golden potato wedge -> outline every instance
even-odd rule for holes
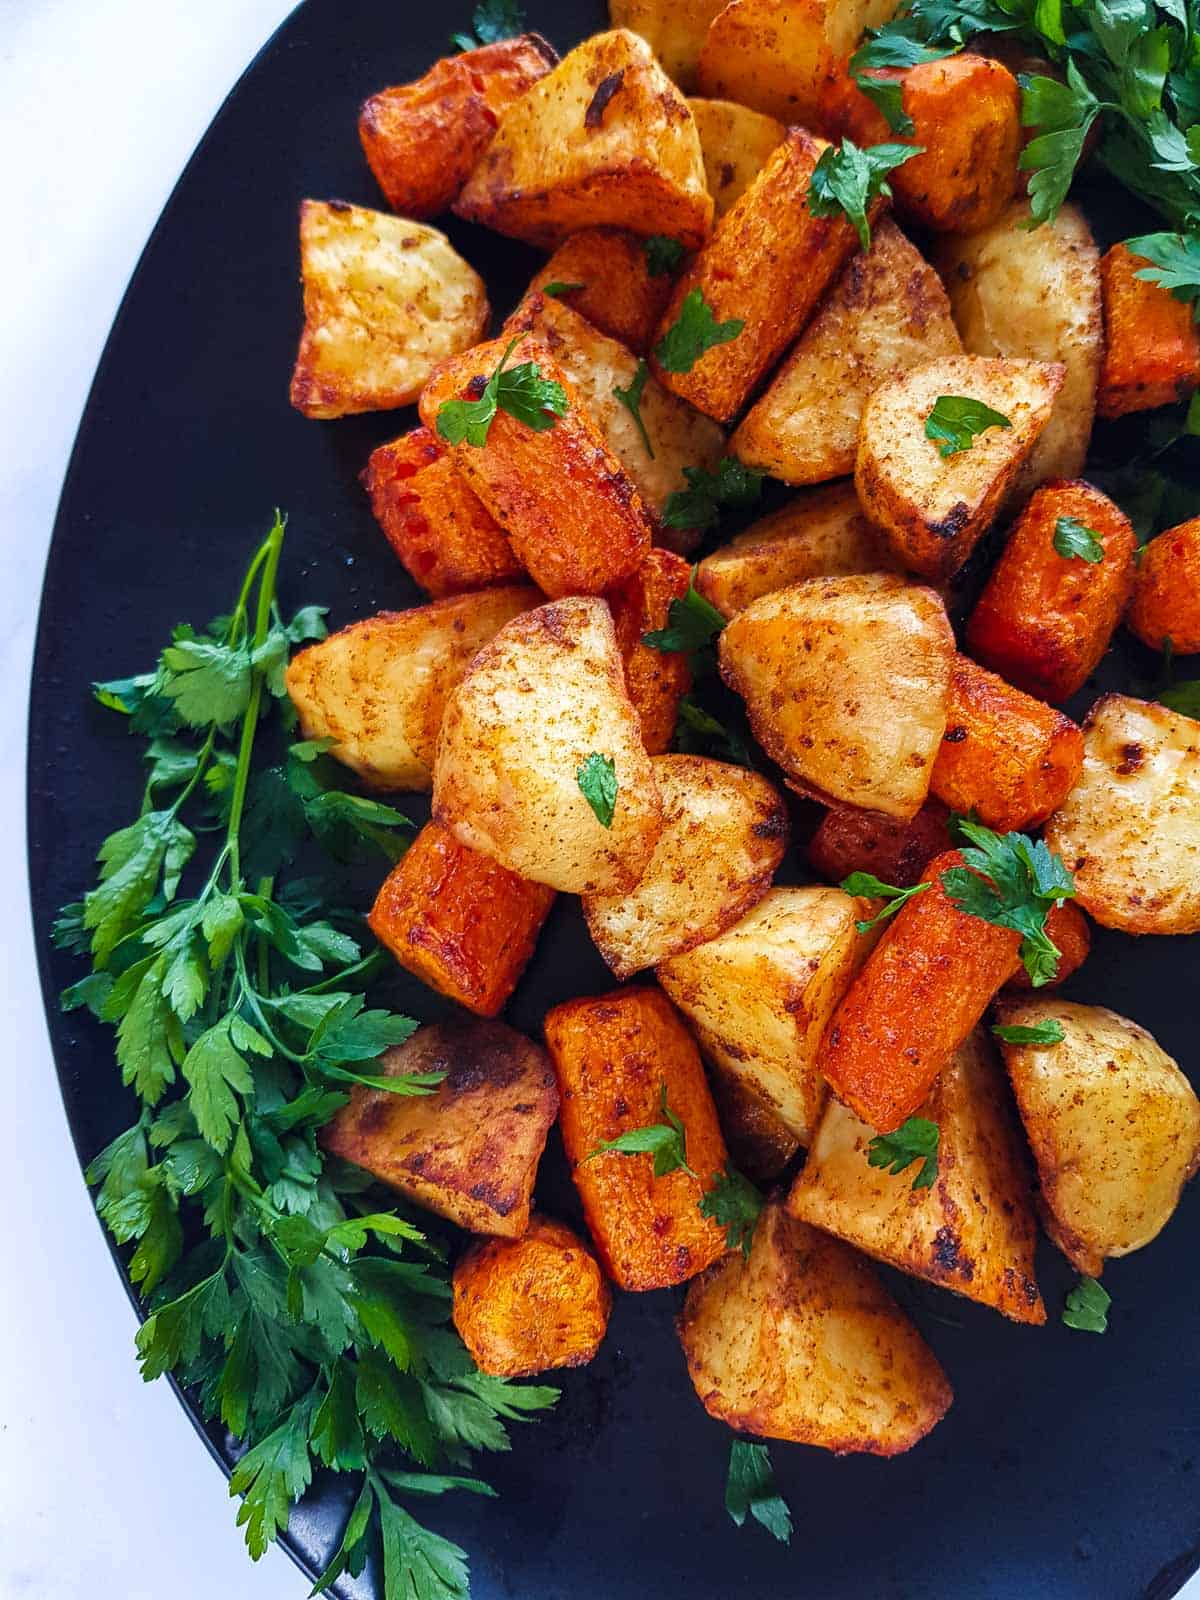
[[[286,682],[305,739],[337,739],[330,753],[377,790],[430,790],[434,756],[445,704],[476,652],[515,616],[537,605],[542,597],[530,586],[509,586],[449,598],[403,612],[386,612],[353,624],[296,654],[287,669]]]
[[[621,228],[599,227],[572,234],[553,254],[530,284],[529,295],[544,293],[549,285],[559,285],[558,298],[611,338],[617,340],[639,356],[645,356],[672,289],[672,277],[667,271],[651,274],[646,239]]]
[[[518,1239],[528,1228],[533,1185],[547,1135],[558,1111],[558,1090],[545,1050],[500,1022],[471,1019],[421,1027],[406,1043],[385,1053],[373,1068],[377,1076],[443,1073],[445,1078],[432,1093],[411,1096],[354,1086],[349,1102],[322,1131],[321,1141],[329,1151],[364,1168],[420,1205],[474,1232]]]
[[[1113,693],[1096,702],[1084,724],[1085,753],[1082,777],[1047,826],[1046,840],[1074,874],[1079,903],[1101,925],[1136,934],[1186,934],[1200,931],[1200,722],[1160,705]]]
[[[841,1454],[855,1452],[892,1457],[913,1447],[938,1423],[953,1399],[944,1372],[914,1326],[886,1292],[870,1265],[839,1241],[788,1216],[780,1201],[771,1201],[760,1215],[749,1260],[738,1251],[727,1255],[692,1284],[677,1326],[693,1385],[708,1414],[742,1432],[817,1446]]]
[[[642,745],[639,718],[629,698],[608,606],[601,600],[580,597],[545,605],[500,632],[477,656],[446,707],[434,768],[433,815],[465,845],[495,859],[521,876],[573,894],[631,890],[648,864],[662,829],[662,806],[651,762]],[[609,825],[602,822],[585,796],[579,775],[587,766],[612,761],[618,790]]]
[[[779,371],[733,436],[732,451],[745,463],[793,485],[820,483],[854,472],[860,423],[866,400],[880,384],[932,359],[961,353],[962,347],[940,279],[896,226],[885,217],[873,232],[870,251],[853,256]]]
[[[919,1165],[897,1175],[867,1162],[874,1130],[834,1098],[829,1101],[804,1166],[787,1199],[791,1216],[832,1234],[881,1261],[995,1309],[1016,1322],[1041,1325],[1047,1316],[1033,1271],[1037,1234],[1028,1163],[1010,1106],[1007,1084],[987,1033],[977,1028],[946,1067],[920,1115],[939,1127],[938,1175],[931,1187],[913,1188]]]
[[[460,216],[549,249],[577,230],[604,225],[617,225],[643,235],[666,234],[695,249],[712,229],[713,203],[707,191],[700,141],[687,103],[656,61],[649,45],[634,33],[620,29],[588,38],[504,113],[494,139],[453,207]]]
[[[1037,1164],[1047,1231],[1079,1272],[1098,1278],[1106,1258],[1124,1256],[1152,1241],[1172,1217],[1184,1185],[1200,1166],[1200,1104],[1185,1075],[1145,1029],[1108,1009],[1050,997],[1002,998],[998,1008],[1000,1023],[1012,1027],[1057,1020],[1065,1036],[1060,1043],[1042,1046],[1002,1044],[1017,1103]]]
[[[871,937],[858,934],[855,921],[864,915],[863,904],[838,889],[814,886],[771,889],[751,911],[722,935],[661,964],[656,973],[663,988],[688,1019],[718,1079],[734,1082],[755,1093],[801,1144],[809,1144],[828,1094],[818,1063],[822,1033],[870,949]]]
[[[849,804],[903,818],[914,817],[928,795],[930,775],[945,730],[954,638],[940,596],[892,574],[874,573],[804,582],[759,599],[732,619],[719,638],[721,676],[745,700],[755,738],[787,774],[791,788],[827,803]]]
[[[304,201],[301,205],[300,234],[305,323],[290,391],[291,404],[309,418],[326,419],[405,406],[414,402],[440,361],[468,349],[482,337],[491,313],[483,281],[436,228],[339,201]]]
[[[728,929],[766,893],[786,847],[789,825],[784,799],[765,778],[747,769],[693,755],[662,755],[653,760],[654,775],[662,800],[663,829],[649,863],[635,887],[627,893],[586,895],[582,906],[592,940],[619,981],[715,938]]]
[[[912,570],[934,580],[947,580],[961,567],[996,514],[1049,419],[1065,378],[1064,366],[1036,361],[963,356],[942,358],[882,384],[870,397],[863,411],[855,473],[857,490],[865,513],[886,532],[898,556]],[[979,401],[1007,419],[1010,427],[990,426],[975,436],[969,447],[943,458],[938,442],[926,436],[925,426],[940,397]]]
[[[648,42],[666,72],[681,88],[689,89],[695,85],[698,62],[711,22],[728,0],[609,0],[609,15],[613,28],[629,28]]]
[[[689,103],[700,138],[709,190],[714,200],[716,218],[722,217],[746,190],[787,134],[785,124],[732,101],[691,98]]]
[[[1014,202],[994,223],[980,232],[946,238],[937,257],[965,349],[976,356],[1029,358],[1062,364],[1066,373],[1051,416],[1015,481],[1013,497],[1024,498],[1040,483],[1052,477],[1075,478],[1083,467],[1091,437],[1104,343],[1099,255],[1084,214],[1072,204],[1063,205],[1055,221],[1030,230],[1028,201]]]
[[[786,1127],[766,1101],[744,1081],[714,1069],[709,1078],[718,1117],[734,1166],[757,1183],[770,1183],[779,1176],[800,1148],[800,1142],[794,1133]]]

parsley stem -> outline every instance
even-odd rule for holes
[[[390,968],[390,960],[386,952],[377,947],[353,965],[340,970],[297,992],[303,995],[318,995],[334,989],[338,989],[359,978],[368,980]]]
[[[235,892],[241,885],[239,833],[246,797],[252,755],[262,697],[264,678],[262,670],[255,668],[249,703],[245,713],[233,786],[227,836],[232,878]],[[268,633],[285,525],[283,519],[278,516],[259,554],[262,558],[262,572],[259,583],[256,623],[252,644],[254,650],[261,649]],[[248,595],[249,576],[243,587],[243,596]],[[257,556],[251,568],[252,574],[260,561]],[[242,598],[238,603],[244,609],[246,601]]]

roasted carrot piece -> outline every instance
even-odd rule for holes
[[[618,228],[602,227],[577,232],[560,245],[530,285],[529,295],[545,292],[548,285],[571,286],[557,297],[601,331],[622,343],[636,355],[645,356],[671,293],[673,282],[669,272],[651,276],[645,238]]]
[[[961,855],[951,851],[932,860],[922,877],[932,886],[909,901],[894,918],[834,1014],[823,1042],[820,1066],[835,1095],[880,1133],[892,1132],[920,1108],[944,1066],[980,1020],[989,1002],[1014,970],[1022,936],[962,911],[951,901],[940,882],[943,871],[964,865]]]
[[[1174,651],[1181,654],[1200,652],[1200,516],[1161,533],[1143,550],[1135,581],[1132,603],[1126,618],[1127,625],[1146,645],[1161,651],[1169,640]]]
[[[1059,479],[1046,483],[1032,495],[969,621],[966,638],[971,653],[1018,688],[1055,704],[1066,700],[1081,688],[1103,656],[1134,586],[1137,539],[1127,518],[1110,499],[1085,481]],[[1097,563],[1060,555],[1053,545],[1059,522],[1065,518],[1083,523],[1103,545],[1103,560]]]
[[[1097,403],[1100,416],[1111,419],[1129,413],[1160,407],[1185,398],[1200,382],[1200,335],[1190,306],[1178,300],[1162,285],[1141,279],[1136,274],[1150,265],[1144,258],[1133,255],[1124,244],[1116,244],[1101,259],[1101,284],[1105,325],[1105,352],[1101,370]]]
[[[686,653],[657,651],[642,643],[645,633],[666,628],[671,600],[685,597],[690,584],[690,567],[684,559],[662,548],[652,550],[638,571],[607,594],[619,649],[624,664],[627,692],[641,720],[643,742],[649,755],[660,755],[670,748],[677,720],[679,701],[691,688],[691,674]]]
[[[652,1290],[684,1282],[710,1264],[726,1250],[724,1230],[700,1214],[699,1202],[728,1157],[697,1048],[678,1015],[659,989],[631,986],[596,998],[577,999],[554,1008],[545,1019],[545,1038],[561,1086],[563,1143],[593,1240],[611,1279],[627,1291]],[[697,1177],[679,1168],[656,1179],[651,1155],[609,1152],[588,1160],[599,1145],[631,1130],[664,1122],[660,1099],[665,1088],[667,1106],[685,1127],[687,1162]]]
[[[875,812],[845,806],[828,809],[808,846],[810,866],[826,881],[839,884],[856,871],[869,872],[884,882],[897,887],[909,887],[919,882],[931,858],[954,848],[949,829],[949,809],[939,800],[931,798],[909,822]]]
[[[497,862],[460,844],[449,830],[432,821],[426,825],[383,884],[368,919],[372,931],[405,969],[433,988],[481,1016],[495,1016],[505,1005],[534,949],[541,928],[555,897],[554,891],[521,878]]]
[[[1046,923],[1046,933],[1060,952],[1056,977],[1042,989],[1057,987],[1083,965],[1090,952],[1092,939],[1090,923],[1081,909],[1072,902],[1068,901],[1054,906],[1050,911]],[[1032,983],[1024,964],[1018,960],[1015,970],[1004,986],[1006,990],[1034,992]]]

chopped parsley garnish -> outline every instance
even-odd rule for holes
[[[892,192],[886,180],[887,174],[911,158],[923,153],[923,147],[896,143],[887,143],[861,149],[846,137],[840,146],[826,148],[813,170],[808,197],[808,208],[815,217],[830,217],[842,211],[854,227],[864,250],[869,249],[871,236],[867,213],[873,201],[879,196],[890,197]]]
[[[650,458],[655,460],[655,452],[641,412],[641,405],[643,393],[650,374],[647,362],[643,359],[638,365],[636,372],[627,389],[614,385],[614,395],[619,402],[632,416]]]
[[[652,235],[644,241],[644,251],[649,273],[652,278],[668,275],[678,270],[686,254],[685,248],[679,240],[665,235]]]
[[[1032,1025],[994,1025],[991,1032],[1003,1042],[1015,1045],[1025,1045],[1040,1046],[1057,1044],[1064,1040],[1065,1033],[1060,1021],[1052,1018]]]
[[[473,33],[461,32],[451,35],[451,42],[461,51],[470,51],[483,45],[518,36],[526,30],[526,20],[524,12],[516,0],[482,0],[475,8],[472,21]]]
[[[1080,1331],[1103,1333],[1107,1331],[1107,1316],[1111,1303],[1111,1297],[1098,1281],[1088,1276],[1081,1276],[1076,1285],[1067,1295],[1062,1320],[1067,1327]]]
[[[871,1167],[884,1169],[898,1176],[918,1161],[922,1164],[911,1185],[913,1191],[931,1187],[937,1179],[940,1132],[937,1123],[918,1117],[911,1117],[892,1133],[873,1137],[868,1146],[868,1162]]]
[[[749,1257],[758,1220],[765,1202],[758,1188],[730,1163],[726,1163],[723,1174],[714,1176],[713,1186],[706,1191],[699,1203],[700,1214],[726,1228],[726,1243],[730,1249],[740,1248],[745,1257]]]
[[[714,474],[701,468],[685,467],[683,472],[689,488],[675,492],[667,499],[662,520],[666,527],[687,531],[710,532],[720,526],[720,509],[745,509],[757,504],[761,497],[764,474],[747,467],[735,458],[726,456],[720,461]]]
[[[711,670],[714,660],[713,645],[726,623],[724,616],[695,589],[695,569],[685,597],[673,599],[668,608],[668,625],[665,629],[653,630],[643,635],[642,643],[652,649],[665,653],[688,653],[694,668]]]
[[[970,819],[954,818],[954,829],[970,843],[960,851],[967,866],[949,868],[940,875],[945,893],[959,909],[982,920],[1023,934],[1019,954],[1034,987],[1040,987],[1056,978],[1060,953],[1046,931],[1046,920],[1052,908],[1075,895],[1074,879],[1059,856],[1052,854],[1045,842],[1015,832],[1000,836]]]
[[[677,319],[656,347],[655,355],[663,370],[670,373],[683,374],[689,373],[701,357],[709,350],[732,341],[742,333],[745,323],[739,318],[717,324],[712,310],[698,287],[691,291],[684,299]]]
[[[894,915],[910,900],[931,887],[930,882],[922,882],[907,888],[898,888],[885,883],[874,875],[863,871],[856,871],[843,880],[840,886],[845,893],[858,897],[884,900],[888,902],[874,918],[855,923],[859,934],[865,934]]]
[[[1010,419],[979,400],[970,397],[942,395],[938,398],[925,423],[925,437],[938,444],[940,456],[945,459],[971,448],[976,437],[991,428],[1009,429],[1012,425]]]
[[[536,362],[525,362],[509,368],[506,364],[519,339],[513,338],[478,400],[456,400],[444,402],[440,407],[437,420],[437,433],[453,445],[465,444],[482,449],[486,444],[491,425],[499,411],[503,410],[536,432],[551,430],[568,409],[567,394],[558,381],[544,379]]]
[[[591,752],[577,771],[576,777],[580,789],[598,820],[606,829],[612,826],[619,790],[614,759],[596,752]]]
[[[542,286],[541,294],[554,298],[560,298],[566,295],[583,290],[587,287],[586,283],[581,281],[568,282],[560,281],[553,281]]]
[[[1104,546],[1094,531],[1075,517],[1062,516],[1057,519],[1053,540],[1053,548],[1064,559],[1078,558],[1089,564],[1100,564],[1104,558]]]
[[[784,1544],[790,1543],[793,1527],[790,1510],[776,1487],[768,1446],[735,1438],[731,1444],[725,1499],[727,1513],[738,1527],[743,1526],[748,1514],[777,1540]]]
[[[682,1122],[668,1105],[666,1082],[660,1088],[660,1110],[662,1122],[629,1130],[610,1141],[601,1142],[585,1159],[585,1163],[609,1152],[624,1155],[653,1154],[653,1175],[658,1178],[680,1169],[694,1178],[698,1176],[687,1163],[686,1131]]]

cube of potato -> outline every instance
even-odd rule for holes
[[[968,623],[967,646],[981,661],[1030,694],[1056,703],[1066,701],[1082,688],[1105,654],[1135,584],[1137,539],[1127,517],[1109,498],[1085,481],[1054,480],[1036,491],[1023,511]],[[1103,558],[1098,564],[1058,553],[1054,542],[1063,518],[1082,523],[1102,545]]]
[[[1091,439],[1103,345],[1100,258],[1085,216],[1074,204],[1063,205],[1054,222],[1031,228],[1028,202],[1014,201],[986,230],[945,240],[938,258],[964,346],[971,354],[993,357],[1025,357],[1064,365],[1065,376],[1050,418],[1017,479],[1013,496],[1023,498],[1047,478],[1076,476],[1083,467]]]
[[[714,199],[716,217],[720,219],[746,190],[787,134],[786,125],[773,118],[727,100],[692,98],[688,102],[697,126],[704,159],[708,188]]]
[[[416,219],[434,216],[449,208],[494,137],[500,114],[558,62],[557,52],[538,34],[525,34],[440,60],[417,81],[383,90],[366,100],[359,113],[359,136],[367,162],[393,210]]]
[[[432,821],[425,826],[381,887],[368,921],[374,934],[404,968],[436,990],[481,1016],[496,1016],[507,1002],[536,946],[537,938],[555,897],[553,890],[519,878],[498,863],[461,845],[449,831]]]
[[[552,1369],[587,1365],[595,1356],[606,1332],[612,1295],[595,1258],[574,1232],[562,1224],[535,1213],[521,1239],[487,1239],[474,1243],[456,1264],[453,1275],[453,1323],[479,1370],[505,1378],[527,1377]]]
[[[699,57],[711,22],[728,0],[609,0],[609,14],[613,28],[629,28],[649,43],[668,75],[683,89],[694,87]]]
[[[552,248],[573,231],[601,225],[616,225],[644,235],[666,234],[695,249],[711,229],[713,206],[706,187],[699,138],[686,102],[656,61],[649,45],[635,34],[619,28],[587,39],[504,113],[494,139],[465,186],[454,208],[461,216],[527,242]]]
[[[807,321],[823,294],[858,245],[857,233],[844,214],[818,218],[809,211],[807,197],[813,171],[827,143],[794,127],[748,188],[719,223],[713,237],[678,279],[659,327],[660,341],[678,320],[688,296],[699,291],[717,324],[740,320],[744,326],[735,338],[703,352],[687,372],[667,372],[656,354],[652,364],[660,382],[707,415],[726,422],[734,416]]]
[[[725,1165],[727,1153],[697,1050],[675,1011],[657,988],[635,987],[560,1004],[545,1016],[545,1037],[558,1077],[562,1102],[561,1128],[564,1146],[594,1243],[609,1276],[624,1290],[639,1291],[670,1287],[699,1273],[726,1250],[725,1230],[701,1215],[698,1202]],[[661,1100],[664,1089],[669,1109],[684,1125],[687,1163],[697,1177],[681,1168],[655,1178],[651,1155],[608,1152],[592,1157],[598,1146],[634,1129],[662,1122]]]
[[[958,356],[930,362],[882,384],[870,397],[863,411],[855,476],[862,508],[886,533],[898,557],[912,570],[937,581],[948,579],[960,568],[991,523],[1050,416],[1066,375],[1063,365],[1024,360]],[[1008,419],[1009,428],[994,425],[975,435],[967,447],[943,458],[939,444],[925,434],[926,424],[940,397],[978,401]]]
[[[1164,650],[1168,639],[1177,654],[1190,654],[1200,651],[1200,516],[1165,531],[1142,550],[1136,574],[1132,601],[1125,622],[1133,633],[1153,650]]]
[[[791,484],[804,485],[846,476],[854,471],[862,412],[869,395],[886,379],[899,376],[925,361],[962,352],[941,280],[894,224],[885,218],[873,232],[870,251],[853,256],[767,389],[738,428],[732,442],[733,453],[745,463]]]
[[[1085,753],[1082,778],[1046,828],[1046,840],[1074,874],[1079,902],[1101,925],[1131,933],[1184,934],[1200,931],[1200,722],[1162,706],[1113,693],[1098,700],[1084,723]]]
[[[586,895],[582,906],[590,935],[619,981],[719,936],[766,894],[788,843],[789,821],[783,798],[759,773],[695,755],[662,755],[652,762],[662,802],[663,830],[643,875],[629,893]]]
[[[662,963],[657,972],[660,983],[691,1024],[719,1080],[737,1083],[757,1095],[801,1144],[810,1143],[828,1092],[818,1063],[823,1031],[869,951],[872,940],[857,933],[856,920],[864,914],[862,903],[834,888],[814,887],[774,888],[745,916],[721,936]]]
[[[769,1183],[779,1176],[800,1148],[800,1142],[763,1097],[745,1081],[717,1070],[710,1073],[710,1084],[720,1124],[734,1164],[738,1170],[756,1182]]]
[[[938,1423],[954,1398],[943,1371],[917,1330],[884,1289],[871,1266],[841,1242],[788,1216],[780,1202],[772,1201],[760,1215],[749,1260],[739,1252],[729,1254],[690,1287],[678,1327],[692,1382],[708,1414],[742,1432],[817,1446],[841,1454],[853,1452],[892,1457],[913,1447]]]
[[[762,598],[735,616],[719,637],[721,676],[745,700],[754,735],[768,755],[783,768],[792,787],[820,801],[856,805],[906,819],[915,816],[927,797],[931,771],[944,734],[954,638],[940,597],[888,573],[806,581]]]
[[[1070,900],[1053,905],[1046,920],[1046,933],[1059,951],[1058,966],[1055,978],[1038,988],[1037,993],[1060,987],[1085,961],[1090,953],[1092,937],[1090,925],[1084,913]],[[1002,993],[1035,993],[1031,977],[1023,963],[1019,960]]]
[[[421,427],[374,451],[362,476],[375,516],[397,557],[415,582],[436,598],[521,580],[524,574],[507,538],[447,454],[447,447],[431,430]]]
[[[596,594],[637,570],[651,546],[653,523],[631,477],[607,446],[599,423],[544,344],[525,336],[512,348],[507,365],[535,364],[543,381],[560,383],[568,395],[568,411],[549,428],[539,432],[506,411],[498,410],[482,448],[465,441],[451,448],[451,458],[498,523],[505,529],[515,553],[537,585],[552,598],[581,593]],[[509,341],[497,340],[480,346],[444,366],[421,394],[420,409],[423,422],[436,432],[441,406],[454,400],[476,399],[509,350]]]
[[[919,882],[930,860],[953,848],[949,827],[949,810],[938,799],[929,799],[912,820],[902,821],[881,814],[845,807],[828,809],[808,846],[809,864],[820,877],[837,884],[855,872],[866,872],[895,887],[909,887]]]
[[[999,1017],[1006,1026],[1032,1026],[1053,1018],[1066,1036],[1053,1045],[1002,1045],[1018,1106],[1037,1164],[1047,1232],[1079,1272],[1098,1278],[1106,1258],[1126,1255],[1153,1240],[1173,1215],[1184,1185],[1200,1166],[1200,1103],[1180,1068],[1142,1027],[1107,1009],[1047,997],[1002,1001]]]
[[[560,245],[531,283],[530,295],[544,293],[548,285],[571,285],[558,298],[600,330],[640,356],[646,355],[671,291],[672,279],[668,273],[650,274],[646,239],[619,227],[596,227],[573,234]]]
[[[731,617],[761,597],[808,579],[900,570],[888,543],[863,514],[852,482],[823,486],[794,498],[781,509],[762,518],[698,563],[696,587],[725,617]]]
[[[571,894],[632,889],[649,861],[662,828],[662,806],[651,763],[642,745],[638,717],[628,697],[610,614],[603,601],[581,597],[545,605],[502,631],[477,656],[446,708],[434,772],[433,816],[467,846],[488,855],[521,876]],[[593,756],[613,763],[617,792],[610,822],[603,822],[585,795],[579,776]]]
[[[545,1051],[498,1021],[469,1020],[423,1026],[406,1043],[385,1053],[375,1065],[376,1076],[445,1073],[443,1080],[432,1092],[412,1096],[354,1086],[349,1102],[321,1132],[324,1148],[364,1169],[424,1207],[474,1232],[518,1239],[529,1226],[532,1191],[541,1154],[558,1110],[558,1091]]]
[[[291,404],[309,418],[330,419],[356,413],[393,409],[414,403],[438,363],[468,348],[482,338],[490,313],[484,282],[437,229],[339,201],[324,203],[308,200],[301,205],[300,234],[305,323],[290,389]]]
[[[541,597],[530,587],[505,587],[453,597],[403,612],[385,612],[351,625],[296,654],[287,670],[286,681],[305,739],[337,739],[330,752],[376,790],[428,790],[431,786],[434,754],[446,702],[478,650],[515,616],[537,605]]]
[[[1116,244],[1102,257],[1101,274],[1105,331],[1105,350],[1099,385],[1098,409],[1101,416],[1109,419],[1186,399],[1200,381],[1200,335],[1190,306],[1176,299],[1167,287],[1138,277],[1151,263],[1130,253],[1124,244]]]
[[[640,720],[642,741],[649,756],[663,755],[671,746],[677,722],[679,702],[691,688],[692,678],[687,652],[658,651],[642,643],[646,633],[667,628],[671,602],[687,595],[692,573],[686,561],[668,550],[653,549],[637,572],[609,591],[607,598],[624,670],[627,691]]]
[[[891,1266],[993,1308],[1016,1322],[1044,1325],[1046,1314],[1035,1276],[1036,1225],[1027,1157],[1011,1112],[1005,1076],[986,1033],[978,1028],[952,1057],[919,1115],[939,1125],[938,1175],[932,1187],[913,1189],[918,1166],[898,1175],[868,1164],[868,1151],[875,1132],[836,1100],[830,1100],[805,1164],[787,1199],[789,1215],[827,1232]]]

